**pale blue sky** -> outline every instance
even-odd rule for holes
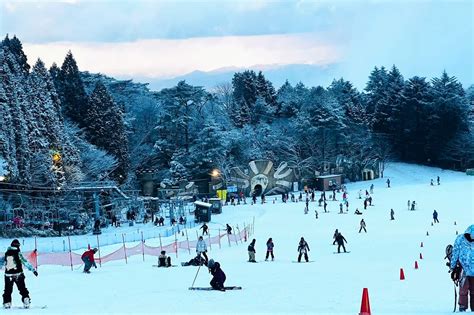
[[[30,61],[40,56],[48,63],[55,61],[61,63],[67,50],[71,48],[82,69],[120,76],[160,77],[178,75],[195,70],[209,71],[225,67],[248,67],[255,64],[269,66],[292,64],[309,64],[327,67],[336,64],[344,76],[360,86],[367,80],[368,73],[376,65],[398,65],[405,76],[420,75],[430,77],[439,75],[443,69],[458,77],[464,85],[473,83],[473,28],[473,1],[233,1],[83,1],[79,0],[47,1],[13,1],[1,0],[0,15],[0,29],[3,34],[17,35],[23,42]]]

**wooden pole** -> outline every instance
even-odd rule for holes
[[[128,263],[126,251],[124,236],[124,234],[122,234],[123,246],[124,251],[124,255],[126,263],[127,265]]]
[[[144,242],[143,231],[141,231],[141,235],[142,251],[143,261],[145,261],[144,248]]]
[[[73,271],[72,256],[70,241],[70,237],[68,236],[69,251],[70,261],[71,271]]]
[[[35,258],[36,270],[38,270],[38,256],[37,243],[37,239],[35,236]]]
[[[100,247],[99,236],[97,235],[96,234],[97,238],[97,242],[99,257],[99,265],[101,268],[101,254]]]
[[[190,254],[190,247],[189,240],[188,236],[187,229],[185,229],[186,236],[188,249],[188,253]]]

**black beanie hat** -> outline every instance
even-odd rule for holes
[[[12,247],[16,247],[19,248],[21,244],[20,243],[18,239],[14,239],[11,244]]]

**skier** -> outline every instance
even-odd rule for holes
[[[391,216],[391,220],[395,220],[394,215],[395,213],[393,209],[391,209],[390,216]]]
[[[356,208],[356,210],[354,214],[358,215],[362,215],[363,213],[358,210],[358,208]]]
[[[227,234],[232,234],[232,227],[228,224],[226,224],[226,228]]]
[[[341,245],[344,251],[345,252],[347,252],[345,248],[344,243],[345,241],[347,244],[347,241],[342,234],[342,233],[339,232],[336,238],[336,241],[338,245],[338,253],[340,253],[340,249]]]
[[[301,238],[298,247],[297,251],[299,252],[298,258],[298,262],[301,262],[301,258],[303,254],[307,263],[309,260],[307,252],[310,251],[309,246],[302,236]]]
[[[86,273],[90,273],[90,270],[93,265],[96,269],[97,267],[97,266],[94,259],[94,255],[98,250],[97,248],[93,248],[86,251],[82,254],[81,258],[85,265],[84,268],[83,272]]]
[[[363,205],[364,203],[364,210],[368,209],[367,208],[368,199],[367,198],[365,199]]]
[[[434,183],[432,178],[430,184],[432,186],[434,186]]]
[[[202,233],[202,235],[207,234],[205,235],[209,235],[208,229],[208,225],[207,227],[206,223],[205,223],[199,228],[203,230]]]
[[[441,177],[437,176],[437,185],[440,185],[440,178]]]
[[[170,267],[171,265],[171,257],[170,257],[166,255],[166,251],[163,250],[159,256],[158,259],[158,267]]]
[[[338,233],[338,229],[336,229],[333,236],[334,242],[333,240],[333,245],[337,244],[336,243],[336,239],[339,232]]]
[[[224,283],[226,279],[226,275],[225,274],[220,267],[220,264],[212,259],[210,259],[207,266],[208,266],[209,271],[213,277],[210,282],[211,287],[215,290],[225,291]]]
[[[374,186],[375,185],[371,184],[370,189],[370,194],[373,194]]]
[[[203,236],[199,236],[199,238],[196,245],[196,252],[199,257],[202,253],[202,255],[204,258],[207,265],[208,258],[207,254],[207,245],[205,241],[203,240]]]
[[[411,206],[411,210],[414,211],[416,206],[416,203],[413,199]]]
[[[361,233],[362,229],[363,229],[366,234],[367,232],[366,228],[366,224],[363,218],[360,222],[360,226],[359,233]]]
[[[387,179],[386,184],[387,182],[387,188],[390,188],[390,179]]]
[[[433,215],[433,219],[434,223],[439,223],[438,216],[438,212],[435,210],[434,209]]]
[[[5,309],[11,308],[11,304],[13,287],[15,283],[20,293],[25,308],[28,308],[30,304],[29,292],[26,287],[25,282],[25,276],[23,272],[23,265],[29,270],[32,271],[35,276],[38,276],[38,273],[35,269],[24,257],[20,251],[20,242],[16,239],[14,239],[2,258],[3,261],[0,265],[5,266],[5,273],[4,282],[5,280],[3,299],[3,305]]]
[[[473,313],[474,311],[474,225],[470,225],[466,230],[464,234],[456,237],[451,258],[450,270],[453,271],[459,263],[462,269],[462,275],[459,280],[459,311],[462,312],[466,311],[468,307],[468,291],[470,294],[470,308]]]
[[[256,262],[255,257],[256,252],[255,248],[255,244],[256,240],[254,238],[249,245],[248,248],[248,252],[249,258],[248,262]]]
[[[265,261],[267,261],[269,257],[270,255],[271,257],[273,262],[274,258],[274,256],[273,252],[274,244],[272,238],[269,238],[266,244],[267,248],[266,256]]]
[[[341,202],[339,206],[340,208],[340,213],[343,213],[343,205]]]

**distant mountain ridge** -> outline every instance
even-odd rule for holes
[[[180,76],[169,78],[135,77],[134,81],[138,82],[149,83],[150,90],[158,91],[164,88],[169,88],[175,86],[178,82],[183,80],[192,85],[205,87],[207,89],[213,88],[218,84],[225,82],[230,82],[235,72],[239,72],[247,70],[262,71],[267,79],[271,81],[277,89],[287,80],[293,85],[299,82],[303,83],[307,86],[316,86],[321,85],[326,87],[331,83],[334,78],[338,78],[340,68],[338,64],[321,67],[323,66],[300,64],[287,65],[255,66],[248,68],[227,67],[207,72],[203,71],[196,71]]]

